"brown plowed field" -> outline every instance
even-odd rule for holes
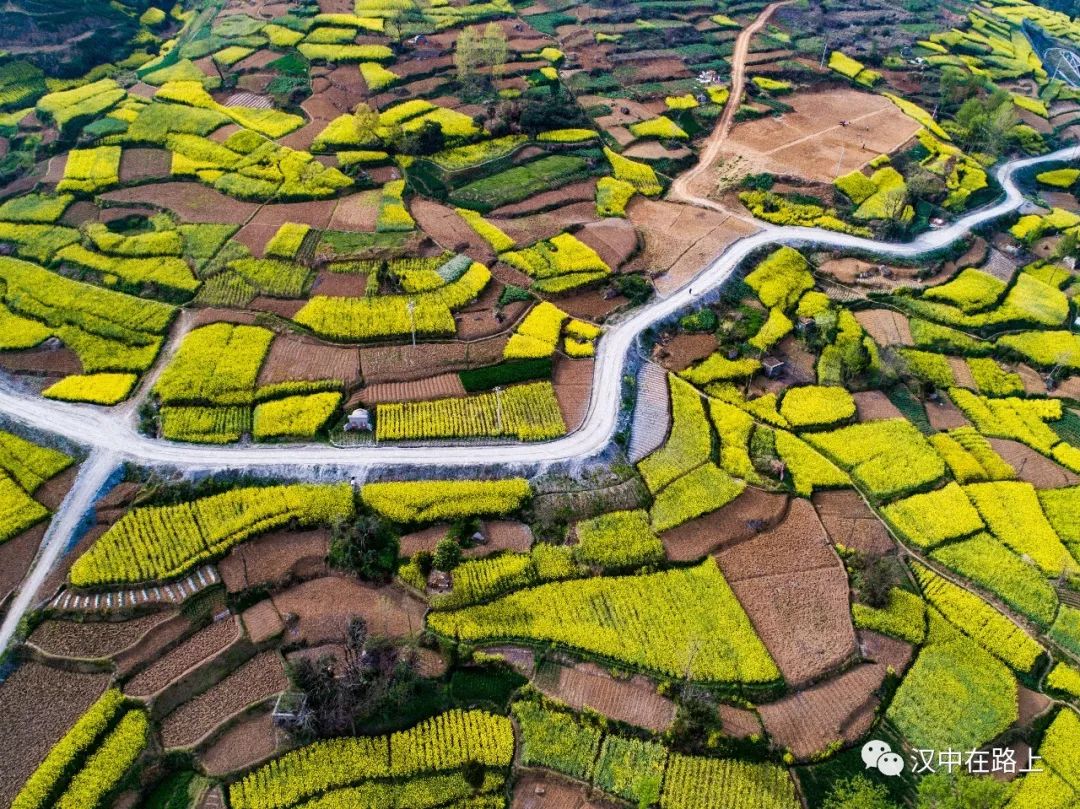
[[[198,632],[152,664],[126,684],[124,688],[125,693],[140,697],[148,697],[158,692],[167,685],[181,676],[189,669],[224,649],[239,637],[239,625],[235,618],[214,622]]]
[[[555,363],[553,381],[556,396],[568,432],[574,431],[581,425],[589,406],[593,376],[594,360],[590,359],[571,360],[558,356]]]
[[[493,213],[487,218],[496,226],[517,242],[519,246],[525,246],[544,239],[549,239],[576,225],[582,225],[596,221],[597,216],[595,204],[591,199],[588,201],[571,203],[552,210],[513,218],[502,218],[498,212]]]
[[[942,431],[964,426],[970,426],[965,416],[947,397],[943,396],[940,404],[927,402],[924,406],[929,422],[935,430]]]
[[[181,613],[178,613],[154,627],[139,641],[133,646],[115,656],[118,675],[124,676],[141,667],[157,661],[168,647],[175,643],[191,629],[191,621]]]
[[[259,207],[256,203],[244,202],[233,199],[213,189],[194,182],[167,182],[116,190],[102,195],[102,199],[110,202],[133,203],[144,203],[172,211],[184,222],[203,223],[242,224],[251,218]]]
[[[520,522],[507,520],[487,522],[482,529],[487,539],[487,543],[473,547],[464,551],[464,556],[468,558],[485,555],[499,551],[528,552],[532,545],[533,535],[528,525]]]
[[[218,566],[229,593],[259,586],[281,584],[293,577],[306,578],[326,574],[325,558],[329,545],[329,532],[326,528],[304,531],[276,531],[237,546]]]
[[[374,231],[378,214],[381,192],[378,188],[351,195],[340,200],[334,209],[328,227],[334,230],[356,231],[369,232]]]
[[[882,96],[850,89],[838,89],[823,92],[799,93],[784,99],[795,111],[778,116],[770,116],[736,125],[721,152],[726,157],[738,156],[749,162],[754,172],[768,172],[822,182],[831,182],[838,176],[860,168],[878,155],[892,153],[913,137],[919,131],[919,125]]]
[[[871,728],[878,699],[874,694],[885,678],[886,666],[878,664],[860,664],[841,675],[773,703],[759,706],[758,710],[768,734],[776,744],[789,748],[798,759],[806,759],[823,750],[837,739],[849,744],[857,741]]]
[[[1016,726],[1021,728],[1027,726],[1037,717],[1043,714],[1053,705],[1053,701],[1047,696],[1020,685],[1018,691],[1018,717]]]
[[[718,707],[718,713],[720,718],[723,731],[726,735],[736,738],[746,738],[761,733],[762,729],[760,719],[754,711],[723,704]]]
[[[757,231],[757,225],[716,211],[664,201],[635,197],[628,207],[628,219],[640,231],[644,241],[643,252],[631,265],[660,273],[655,281],[659,294],[666,295],[687,283],[731,244],[741,238]]]
[[[901,313],[886,309],[870,309],[856,312],[855,316],[859,323],[878,344],[884,346],[900,345],[905,346],[913,346],[913,340],[907,318]]]
[[[161,739],[166,748],[192,745],[219,726],[223,720],[250,705],[284,690],[288,685],[279,653],[272,651],[259,654],[206,691],[178,708],[161,721]]]
[[[490,245],[477,234],[451,207],[426,199],[417,198],[411,201],[410,210],[419,227],[443,248],[456,252],[464,252],[489,267],[495,261],[495,255]]]
[[[450,371],[467,368],[467,344],[449,342],[445,343],[425,343],[415,346],[409,345],[362,348],[359,349],[362,376],[367,384],[418,379]]]
[[[596,322],[603,322],[612,312],[628,303],[628,299],[624,296],[606,297],[604,291],[594,288],[583,290],[572,295],[558,298],[558,306],[571,316]]]
[[[1080,482],[1080,476],[1064,468],[1027,446],[1013,440],[990,438],[989,442],[995,451],[1016,470],[1020,479],[1033,484],[1038,488],[1053,488],[1072,485]]]
[[[903,414],[888,398],[882,391],[861,391],[853,394],[857,412],[857,419],[861,422],[876,420],[885,420],[899,418],[903,418]]]
[[[326,344],[311,339],[289,334],[284,334],[275,338],[258,377],[258,386],[297,380],[316,380],[333,379],[342,381],[348,388],[354,386],[360,382],[360,357],[357,349]]]
[[[617,680],[600,667],[590,663],[581,663],[571,667],[560,666],[556,677],[538,677],[533,683],[548,695],[580,710],[587,707],[614,719],[658,732],[666,730],[675,718],[675,704],[656,693],[656,684],[639,674],[627,680]]]
[[[345,297],[360,298],[366,295],[367,274],[357,273],[340,273],[327,270],[320,270],[316,275],[310,291],[310,296],[321,295],[332,297]]]
[[[511,802],[511,809],[589,809],[610,805],[591,798],[584,787],[562,779],[553,773],[528,771],[522,774],[515,784]]]
[[[717,548],[740,542],[754,536],[762,524],[766,526],[775,525],[784,517],[787,506],[787,495],[772,493],[749,487],[733,501],[719,510],[690,521],[663,533],[661,537],[668,558],[674,561],[689,561],[702,558]]]
[[[576,203],[594,201],[595,197],[596,180],[591,180],[570,184],[556,190],[544,192],[534,195],[523,201],[503,206],[495,210],[491,215],[500,218],[510,218],[531,215],[555,207]]]
[[[432,552],[439,541],[446,536],[449,526],[440,524],[401,536],[399,550],[401,557],[409,557],[420,551]]]
[[[23,579],[35,557],[48,524],[43,522],[0,545],[0,606]]]
[[[395,588],[388,586],[380,587],[346,578],[332,576],[305,583],[273,596],[273,602],[279,613],[288,620],[286,638],[290,641],[298,641],[306,645],[318,645],[342,641],[349,618],[354,615],[364,618],[371,633],[382,637],[399,638],[410,636],[422,630],[425,605]],[[296,617],[296,621],[288,621],[290,613]]]
[[[972,390],[978,390],[977,386],[969,366],[963,358],[959,357],[949,357],[947,361],[952,372],[956,385]]]
[[[789,575],[820,568],[835,569],[841,567],[840,561],[829,544],[826,532],[812,505],[804,499],[793,499],[783,522],[771,529],[759,533],[741,542],[725,544],[715,555],[729,583],[762,576]]]
[[[253,643],[259,644],[280,634],[284,631],[284,622],[271,601],[267,599],[256,604],[243,612],[241,616],[243,625]]]
[[[466,392],[457,373],[448,373],[408,382],[385,382],[364,387],[360,392],[361,399],[367,403],[373,404],[391,402],[421,401],[444,398],[465,396]]]
[[[123,149],[120,165],[119,176],[121,182],[126,184],[142,182],[170,177],[171,168],[171,153],[164,149],[135,149]]]
[[[21,372],[40,373],[56,375],[82,374],[82,363],[76,354],[65,346],[60,344],[55,346],[33,348],[24,350],[0,352],[0,367],[15,373]]]
[[[150,629],[175,613],[162,612],[124,621],[93,621],[83,622],[54,619],[45,621],[35,629],[28,641],[51,655],[75,658],[102,658],[112,656],[132,645]]]
[[[791,503],[784,521],[775,528],[723,549],[716,554],[717,561],[787,682],[795,686],[808,682],[838,667],[856,652],[855,636],[849,613],[848,580],[842,564],[829,545],[827,535],[813,507],[805,500],[797,499]]]
[[[575,234],[577,238],[595,250],[612,270],[617,271],[638,250],[638,240],[636,230],[623,218],[609,218],[585,226]]]
[[[907,642],[868,630],[859,630],[857,634],[860,651],[866,661],[892,667],[898,674],[904,674],[911,662],[915,648]]]
[[[209,745],[198,757],[208,775],[221,776],[250,766],[271,756],[278,748],[277,742],[279,733],[272,723],[272,707],[267,707],[237,721]]]
[[[866,554],[878,556],[888,553],[896,547],[887,530],[858,493],[850,490],[816,492],[811,499],[832,543],[854,549]]]
[[[718,345],[714,335],[707,333],[679,333],[657,343],[652,356],[669,371],[680,372],[717,351]]]
[[[9,805],[25,781],[50,750],[105,689],[109,681],[108,674],[79,674],[62,671],[27,661],[20,665],[0,686],[0,714],[3,718],[4,736],[3,764],[0,768],[0,804]]]

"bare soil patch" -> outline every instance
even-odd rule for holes
[[[715,336],[709,333],[679,333],[663,339],[657,343],[653,353],[653,358],[670,371],[678,373],[715,352],[718,346]]]
[[[192,622],[182,613],[177,613],[155,626],[138,642],[115,656],[118,675],[122,677],[141,667],[158,661],[166,650],[186,635],[192,628]]]
[[[690,521],[663,533],[662,539],[668,558],[674,561],[690,561],[701,558],[717,548],[745,541],[766,528],[779,524],[786,514],[788,499],[786,495],[766,492],[749,486],[734,500],[719,510]]]
[[[385,382],[364,387],[358,394],[363,402],[371,404],[390,402],[421,401],[453,397],[462,397],[467,394],[457,373],[449,373],[406,382]]]
[[[381,192],[377,189],[373,189],[348,196],[338,201],[328,227],[335,230],[373,232],[375,228]]]
[[[628,219],[642,234],[644,241],[643,252],[629,267],[643,269],[657,275],[655,281],[658,293],[666,295],[687,283],[735,241],[758,230],[755,224],[719,212],[681,204],[635,197],[628,207]]]
[[[591,791],[579,784],[572,783],[550,772],[542,771],[527,771],[515,782],[511,803],[512,809],[592,809],[592,807],[605,807],[614,805],[593,799]]]
[[[602,323],[614,311],[626,305],[630,301],[625,297],[619,294],[608,298],[608,291],[599,289],[587,289],[559,299],[558,306],[572,316],[581,319]]]
[[[413,380],[451,371],[463,370],[469,366],[470,345],[459,342],[444,342],[440,343],[422,343],[415,346],[408,344],[395,346],[363,347],[359,349],[361,369],[364,380],[369,385],[384,382]]]
[[[883,96],[849,89],[836,89],[823,92],[798,93],[784,99],[795,111],[776,117],[770,116],[736,125],[721,153],[728,157],[738,155],[752,164],[754,171],[797,176],[810,180],[831,182],[838,176],[862,167],[879,154],[893,153],[917,133],[920,126]]]
[[[989,441],[994,450],[1017,471],[1019,478],[1032,484],[1038,488],[1052,488],[1073,485],[1080,482],[1080,477],[1025,445],[1015,441],[1004,439],[990,438]]]
[[[842,564],[828,544],[828,537],[812,506],[804,500],[796,499],[790,504],[787,515],[780,525],[743,542],[727,547],[716,554],[717,561],[787,682],[795,686],[807,683],[837,668],[855,653],[855,637],[848,606],[848,580]]]
[[[257,296],[248,306],[250,310],[268,312],[287,319],[293,319],[306,302],[299,300],[287,300],[263,296]]]
[[[254,587],[279,585],[293,579],[325,575],[326,568],[325,559],[329,545],[329,529],[322,528],[304,531],[277,531],[262,536],[236,547],[219,565],[219,570],[229,592],[237,592]]]
[[[543,192],[534,195],[523,201],[506,205],[496,209],[490,215],[497,218],[510,218],[530,215],[542,212],[552,208],[577,203],[593,202],[595,198],[596,180],[591,179],[584,181],[570,184],[555,190]]]
[[[400,539],[399,552],[402,557],[411,557],[416,553],[422,551],[433,552],[438,542],[446,536],[450,526],[444,524],[437,524],[424,529],[404,535]]]
[[[924,406],[930,424],[935,430],[942,431],[970,425],[963,413],[944,395],[940,403],[926,402]]]
[[[775,743],[790,749],[797,759],[806,759],[823,750],[838,739],[848,744],[858,741],[872,726],[878,699],[874,694],[884,680],[886,667],[880,664],[860,664],[841,675],[773,703],[759,706],[758,710],[767,732]]]
[[[181,676],[189,669],[224,649],[240,636],[240,628],[236,618],[213,623],[195,634],[130,680],[124,687],[125,693],[140,697],[148,697],[158,692],[167,685]]]
[[[11,373],[20,373],[43,374],[53,376],[63,376],[82,373],[82,365],[77,355],[58,341],[54,343],[47,341],[42,346],[25,350],[0,352],[0,366]]]
[[[108,674],[78,674],[55,669],[31,662],[24,662],[0,686],[0,713],[4,718],[5,731],[3,765],[0,769],[0,802],[9,805],[25,781],[57,742],[108,686]]]
[[[135,643],[150,629],[175,613],[161,612],[124,621],[74,621],[55,619],[47,620],[37,627],[29,638],[29,642],[51,655],[73,658],[104,658],[114,655]]]
[[[22,581],[32,563],[46,531],[47,523],[42,523],[20,534],[4,543],[0,543],[0,607],[2,607],[8,597]]]
[[[322,295],[332,297],[346,297],[359,298],[365,296],[368,275],[363,273],[340,273],[327,270],[321,270],[317,273],[311,289],[311,295]]]
[[[724,704],[718,706],[718,713],[720,717],[723,732],[730,737],[743,739],[761,733],[762,727],[758,715],[753,711]]]
[[[135,148],[123,150],[120,165],[119,177],[122,183],[137,183],[169,177],[171,172],[171,153],[163,149],[148,149]]]
[[[257,204],[235,200],[215,190],[194,182],[165,182],[117,190],[101,195],[103,199],[110,202],[133,203],[143,203],[174,212],[182,221],[197,223],[243,224],[259,209]]]
[[[576,430],[581,424],[588,409],[591,393],[594,363],[593,359],[583,359],[573,360],[558,356],[555,363],[553,378],[555,393],[568,433]]]
[[[849,490],[815,492],[812,502],[833,544],[855,549],[862,553],[873,556],[879,556],[893,551],[896,546],[885,527],[857,492]]]
[[[595,250],[612,270],[617,270],[627,262],[638,249],[638,236],[632,225],[623,218],[608,218],[601,221],[588,224],[575,234],[577,238]]]
[[[680,160],[689,156],[692,152],[686,147],[681,145],[670,149],[660,142],[654,141],[642,141],[632,145],[623,152],[624,156],[635,159],[654,160],[668,159],[673,160]]]
[[[595,204],[592,200],[583,202],[570,203],[551,210],[512,218],[503,218],[496,212],[489,217],[491,222],[522,246],[555,236],[571,228],[593,222],[597,219]]]
[[[1028,726],[1034,719],[1043,714],[1054,704],[1050,698],[1020,684],[1018,691],[1018,718],[1015,726],[1022,728]]]
[[[857,415],[859,422],[878,420],[884,420],[898,418],[903,418],[903,414],[888,398],[882,391],[863,391],[852,394],[856,405]]]
[[[360,382],[360,357],[356,348],[332,345],[310,338],[292,334],[282,334],[275,338],[258,377],[258,386],[297,380],[313,381],[327,379],[341,380],[348,389]]]
[[[241,616],[242,623],[253,643],[260,644],[284,632],[284,622],[271,601],[267,599],[256,604],[243,612]]]
[[[427,199],[417,198],[411,202],[410,211],[420,228],[442,247],[455,252],[464,253],[489,266],[494,262],[495,255],[490,245],[477,234],[452,208]]]
[[[193,745],[221,724],[224,717],[228,717],[248,706],[284,690],[288,685],[279,653],[271,651],[257,655],[211,688],[178,708],[161,721],[161,737],[165,748],[183,747]]]
[[[304,583],[274,596],[272,601],[280,614],[287,619],[287,639],[313,645],[343,641],[348,619],[355,614],[364,618],[371,633],[384,637],[395,638],[407,637],[422,630],[426,605],[396,588],[385,586],[379,587],[343,577],[330,576]]]
[[[913,341],[908,320],[903,314],[887,309],[870,309],[856,312],[855,316],[858,322],[879,345],[886,346],[898,345],[905,346],[913,346]]]
[[[208,775],[220,776],[249,767],[273,755],[278,749],[278,731],[272,723],[272,707],[268,706],[241,718],[220,734],[198,757]]]
[[[860,650],[862,655],[866,661],[892,667],[897,672],[902,675],[906,671],[914,656],[914,647],[910,644],[895,638],[868,630],[859,630],[857,634]]]
[[[545,673],[536,677],[534,684],[547,695],[563,702],[578,710],[589,708],[617,720],[652,730],[659,733],[668,728],[675,717],[675,704],[656,693],[655,683],[639,674],[626,680],[616,679],[599,666],[591,663],[581,663],[573,666],[559,666],[555,676]]]
[[[533,544],[533,534],[528,525],[517,521],[505,520],[485,522],[482,530],[488,542],[465,551],[464,556],[469,557],[480,556],[499,551],[528,552]]]

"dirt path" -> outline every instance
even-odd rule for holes
[[[730,96],[720,119],[701,152],[697,164],[674,180],[668,194],[668,200],[705,207],[758,223],[751,218],[732,212],[720,203],[695,194],[691,189],[693,182],[712,169],[729,134],[745,88],[746,76],[745,64],[752,38],[764,27],[776,9],[793,2],[793,0],[780,0],[765,7],[751,24],[742,30],[736,40],[732,57]]]

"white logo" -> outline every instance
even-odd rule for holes
[[[892,752],[889,744],[880,740],[872,740],[865,743],[860,754],[867,769],[875,768],[885,776],[894,777],[900,774],[904,768],[904,760],[899,754]]]

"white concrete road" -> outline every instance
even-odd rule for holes
[[[1003,201],[967,215],[944,229],[928,232],[905,244],[890,244],[817,229],[766,226],[759,232],[733,244],[690,282],[667,298],[654,301],[609,328],[600,340],[589,409],[580,428],[554,441],[523,444],[412,446],[383,445],[339,448],[321,444],[283,445],[199,446],[154,439],[138,434],[134,420],[115,410],[94,406],[49,401],[10,385],[0,388],[0,413],[33,427],[61,435],[92,450],[102,450],[141,465],[172,467],[191,471],[231,468],[276,468],[287,474],[302,474],[316,466],[360,472],[380,466],[442,467],[506,464],[529,467],[594,456],[608,445],[616,429],[624,364],[635,339],[650,326],[693,303],[693,299],[722,285],[745,257],[757,248],[785,244],[863,251],[885,258],[910,258],[947,246],[979,225],[1017,209],[1024,199],[1012,178],[1017,171],[1036,164],[1080,158],[1080,147],[1071,147],[1044,156],[1013,161],[999,168],[998,178],[1006,192]]]
[[[89,449],[90,455],[53,519],[35,559],[0,628],[0,651],[6,648],[39,589],[112,472],[125,460],[149,467],[167,467],[190,471],[212,471],[218,469],[271,469],[283,475],[303,477],[328,468],[340,475],[361,475],[374,467],[474,467],[485,464],[537,468],[555,462],[588,459],[608,447],[617,425],[624,364],[636,338],[649,327],[692,304],[695,298],[722,285],[745,257],[758,248],[784,244],[864,251],[887,257],[911,258],[946,246],[979,225],[1015,210],[1024,199],[1012,178],[1019,170],[1045,162],[1080,159],[1080,147],[1072,147],[1041,157],[1014,161],[1002,166],[997,173],[1006,195],[1001,202],[970,214],[945,229],[926,233],[906,244],[889,244],[816,229],[771,226],[732,245],[691,282],[667,298],[657,300],[609,328],[600,341],[589,408],[582,425],[572,433],[553,441],[527,444],[451,445],[432,447],[370,446],[341,449],[322,444],[209,447],[151,439],[138,433],[130,407],[113,409],[50,401],[10,385],[0,388],[0,413],[34,428],[60,435]]]

